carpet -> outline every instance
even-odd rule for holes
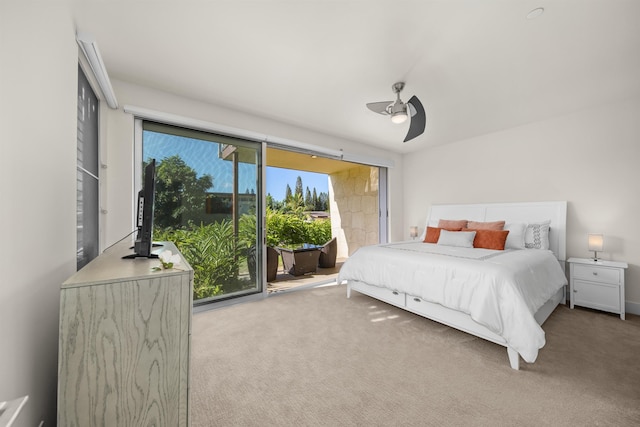
[[[191,356],[191,426],[566,426],[585,425],[640,426],[640,316],[628,315],[626,322],[613,315],[586,309],[559,306],[544,324],[547,342],[533,365],[521,361],[520,371],[510,369],[505,348],[407,312],[355,292],[347,300],[345,285],[336,285],[276,294],[260,301],[234,305],[194,315]]]

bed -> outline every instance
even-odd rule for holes
[[[507,240],[504,250],[461,247],[457,245],[444,244],[444,237],[458,239],[472,233],[464,228],[462,233],[443,231],[438,243],[423,243],[427,228],[417,240],[367,246],[359,249],[343,264],[338,277],[338,283],[347,283],[347,298],[356,291],[425,317],[506,347],[510,366],[517,370],[520,366],[520,358],[529,363],[535,362],[539,351],[545,344],[544,332],[541,326],[559,304],[564,304],[567,281],[564,271],[564,263],[566,256],[566,201],[556,202],[504,203],[457,205],[433,205],[425,226],[437,228],[441,220],[465,220],[485,224],[496,221],[505,221]]]

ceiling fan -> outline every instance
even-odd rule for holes
[[[404,89],[405,82],[398,82],[392,85],[392,89],[397,96],[396,101],[387,101],[368,103],[365,105],[372,111],[381,114],[391,116],[391,121],[398,124],[406,121],[409,116],[411,117],[409,130],[403,142],[406,142],[420,135],[424,132],[426,124],[426,118],[424,109],[421,103],[416,96],[412,96],[407,103],[403,103],[400,98],[400,92]]]

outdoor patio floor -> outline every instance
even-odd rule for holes
[[[336,280],[339,271],[345,259],[338,259],[334,268],[317,268],[316,272],[298,276],[294,276],[285,272],[281,264],[279,265],[276,280],[268,283],[268,292],[271,293],[284,291],[304,287],[317,285],[331,282]]]

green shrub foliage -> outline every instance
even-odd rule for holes
[[[256,245],[255,215],[247,214],[240,217],[237,241],[234,236],[232,222],[228,220],[199,226],[192,225],[188,228],[171,228],[154,230],[154,241],[173,241],[194,270],[194,282],[193,299],[197,300],[230,293],[252,285],[246,275],[241,277],[240,271],[246,272],[246,257]],[[304,243],[322,245],[331,239],[331,224],[329,220],[309,220],[301,213],[287,214],[267,209],[267,246],[296,247]]]
[[[274,211],[268,208],[266,218],[267,246],[295,247],[307,243],[318,245],[322,245],[331,239],[331,225],[330,220],[311,220],[302,212],[285,213],[278,211]]]
[[[239,246],[234,243],[233,229],[231,221],[226,221],[184,229],[170,229],[154,233],[154,240],[166,240],[174,242],[194,270],[194,285],[193,296],[195,300],[211,297],[236,290],[241,286],[238,276],[239,270],[239,262],[242,254]]]

